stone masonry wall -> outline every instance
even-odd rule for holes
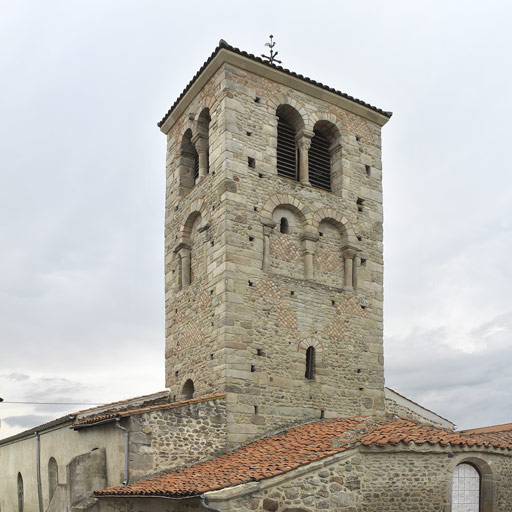
[[[226,399],[216,399],[175,408],[141,414],[130,418],[130,481],[136,481],[158,473],[201,462],[211,459],[225,451],[226,443]]]
[[[251,73],[227,67],[226,76],[233,96],[225,99],[233,121],[227,134],[233,145],[225,180],[235,185],[225,194],[230,235],[227,250],[227,271],[230,295],[227,306],[234,325],[228,325],[224,333],[232,362],[226,372],[230,380],[225,391],[233,391],[227,406],[234,420],[229,426],[232,441],[240,441],[300,419],[358,414],[384,410],[383,393],[381,324],[382,316],[382,213],[380,171],[380,135],[378,127],[361,119],[358,132],[352,131],[348,119],[354,116],[341,109]],[[342,167],[341,179],[333,180],[333,194],[277,175],[276,153],[277,137],[277,108],[282,102],[295,107],[310,128],[318,118],[330,119],[340,129],[341,147],[338,157]],[[341,247],[347,244],[349,228],[362,239],[357,242],[366,262],[358,277],[358,288],[354,291],[344,289]],[[289,234],[279,233],[277,227],[270,232],[269,263],[263,266],[264,228],[260,220],[268,214],[277,225],[284,209],[291,226]],[[309,230],[317,236],[314,275],[312,280],[304,280],[303,236]],[[305,379],[305,349],[315,345],[317,373],[314,380]],[[358,212],[357,198],[364,196],[364,212]],[[332,220],[344,218],[344,233]],[[254,169],[248,166],[248,157],[255,159]]]
[[[497,512],[506,512],[512,510],[512,461],[510,457],[505,458],[501,456],[499,459],[495,456],[496,464],[498,471],[496,498]]]
[[[166,228],[166,382],[176,396],[187,379],[193,380],[197,395],[227,392],[228,436],[232,445],[304,419],[384,412],[382,330],[382,211],[380,126],[341,108],[229,64],[224,63],[168,133]],[[312,130],[318,120],[324,120],[337,128],[339,147],[332,159],[333,192],[328,192],[276,175],[277,107],[285,103],[299,111],[307,129]],[[185,193],[179,185],[184,167],[181,146],[184,131],[193,129],[206,105],[210,111],[209,145],[210,173]],[[179,286],[179,243],[184,240],[192,247],[193,280],[189,287]],[[354,289],[344,286],[343,246],[356,246]],[[304,279],[304,235],[312,238],[314,269],[312,279]],[[316,348],[316,372],[314,380],[305,379],[305,353],[309,345]],[[293,227],[288,235],[264,226],[287,215]]]
[[[304,468],[258,484],[245,484],[246,495],[241,485],[236,494],[234,488],[230,499],[228,491],[223,491],[209,503],[225,511],[238,511],[247,510],[277,512],[308,512],[322,510],[352,512],[451,512],[451,477],[454,464],[454,453],[449,449],[427,449],[415,446],[414,450],[398,450],[376,449],[337,456],[312,465],[308,471]],[[510,456],[481,453],[457,453],[458,458],[480,461],[484,465],[490,464],[494,470],[495,498],[483,506],[483,511],[506,512],[510,509]]]
[[[360,448],[336,455],[279,476],[258,482],[251,482],[207,494],[207,504],[226,512],[251,511],[268,512],[309,512],[327,510],[335,512],[451,512],[451,481],[453,469],[459,462],[470,461],[478,467],[483,476],[489,467],[491,472],[482,484],[482,512],[509,512],[512,497],[510,489],[511,457],[506,453],[491,453],[485,450],[472,450],[446,447],[401,446],[384,448]],[[163,502],[155,498],[142,500],[100,500],[102,512],[137,512],[201,510],[197,500],[167,500]]]
[[[199,499],[195,498],[189,499],[180,499],[176,500],[153,498],[144,498],[140,499],[132,498],[128,499],[116,498],[103,498],[99,500],[99,512],[198,512],[206,510],[200,506]]]

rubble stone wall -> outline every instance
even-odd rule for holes
[[[211,459],[225,451],[226,443],[226,399],[218,399],[188,405],[181,407],[159,411],[155,411],[131,417],[130,422],[130,481],[136,481],[152,475]]]

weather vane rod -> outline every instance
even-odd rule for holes
[[[278,54],[278,52],[274,53],[273,49],[276,43],[274,42],[273,41],[273,35],[270,35],[270,42],[265,44],[266,47],[267,45],[270,49],[270,56],[269,56],[262,54],[261,56],[268,61],[268,63],[272,64],[277,63],[281,64],[283,62],[275,58]]]

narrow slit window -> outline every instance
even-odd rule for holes
[[[24,489],[23,478],[21,474],[22,473],[18,473],[17,478],[17,483],[18,505],[18,512],[24,512]]]
[[[311,346],[307,348],[306,355],[306,365],[305,378],[310,380],[314,379],[315,367],[315,351],[314,347]]]

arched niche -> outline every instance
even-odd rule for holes
[[[200,267],[198,263],[199,251],[201,250],[197,231],[202,219],[201,213],[196,210],[190,213],[183,224],[179,241],[174,250],[178,261],[178,268],[179,276],[178,281],[180,289],[188,287],[199,274]]]
[[[318,239],[316,251],[314,257],[315,280],[333,286],[341,288],[344,286],[344,268],[343,249],[347,242],[346,230],[342,224],[335,220],[330,218],[323,218],[318,225]]]
[[[18,512],[24,512],[24,487],[23,478],[20,472],[19,472],[17,476],[17,490],[18,508]]]
[[[49,501],[53,500],[52,499],[58,484],[58,465],[54,457],[50,457],[48,464],[48,487]]]
[[[275,207],[272,213],[272,220],[276,224],[270,236],[270,251],[271,265],[273,270],[279,273],[293,277],[302,277],[304,265],[303,262],[302,239],[305,218],[298,208],[289,204],[283,204]]]
[[[185,400],[193,398],[195,389],[194,386],[192,379],[188,379],[184,384],[182,388],[181,395],[183,400]]]

